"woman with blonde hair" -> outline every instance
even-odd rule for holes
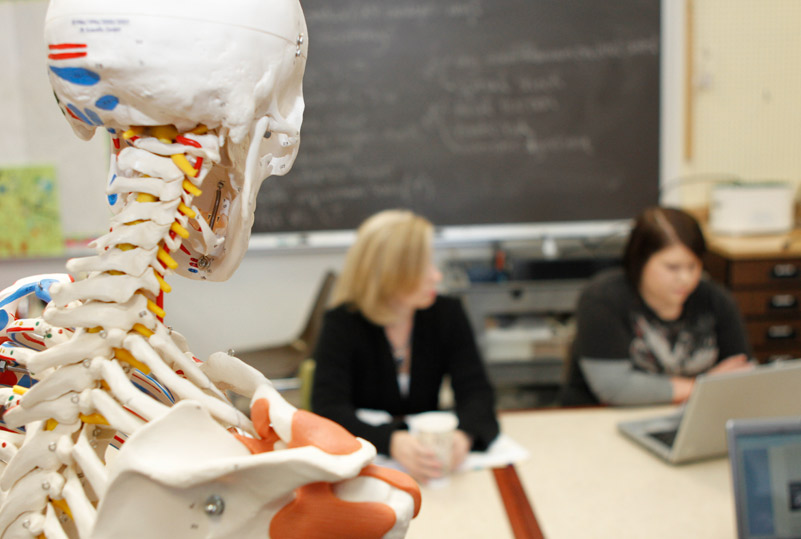
[[[422,446],[408,431],[404,416],[438,409],[441,385],[446,374],[451,379],[459,425],[452,450],[452,467],[458,467],[471,449],[484,450],[499,432],[494,410],[494,395],[478,352],[469,323],[459,300],[438,295],[437,287],[443,277],[433,262],[433,226],[427,219],[405,210],[386,210],[373,215],[358,228],[356,240],[346,255],[344,267],[334,292],[333,308],[326,313],[314,358],[317,362],[312,397],[313,411],[338,422],[352,433],[373,443],[379,452],[391,456],[421,482],[443,475],[443,467],[432,451]],[[380,410],[392,417],[391,421],[376,425],[361,420],[358,410]]]

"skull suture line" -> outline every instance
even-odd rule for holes
[[[141,0],[135,3],[107,0],[52,0],[45,25],[51,79],[58,101],[78,135],[88,139],[98,126],[110,130],[114,147],[107,193],[115,212],[109,232],[95,241],[97,255],[68,261],[67,268],[85,279],[49,275],[24,279],[0,292],[0,370],[22,383],[28,371],[37,382],[30,388],[1,389],[6,429],[0,432],[0,537],[296,537],[400,537],[419,507],[419,489],[406,475],[370,466],[376,449],[331,422],[290,406],[260,373],[225,353],[212,354],[207,362],[196,360],[183,336],[164,325],[163,295],[171,290],[165,279],[174,271],[195,278],[222,280],[231,275],[245,253],[260,179],[290,170],[297,151],[303,106],[301,86],[307,47],[304,18],[297,0],[237,0],[225,3],[194,0]],[[41,319],[18,318],[20,300],[33,293],[49,303]],[[252,398],[250,418],[229,403],[226,389]]]

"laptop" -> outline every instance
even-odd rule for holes
[[[726,426],[738,539],[795,538],[801,537],[801,416],[730,420]]]
[[[671,464],[679,464],[702,459],[724,456],[727,452],[725,424],[728,419],[778,416],[801,415],[801,360],[796,359],[757,366],[749,371],[701,375],[697,377],[693,392],[681,411],[665,416],[626,421],[617,424],[621,433]]]

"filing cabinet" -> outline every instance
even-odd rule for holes
[[[754,354],[760,362],[801,357],[801,251],[789,248],[790,244],[781,241],[776,248],[759,248],[758,240],[750,241],[718,241],[712,240],[705,261],[706,268],[711,277],[731,290],[745,320],[747,330]]]

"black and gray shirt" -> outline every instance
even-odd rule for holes
[[[725,358],[750,351],[743,322],[735,301],[725,289],[716,283],[703,280],[688,298],[678,320],[663,320],[647,306],[635,289],[631,286],[620,267],[597,274],[582,293],[577,310],[577,332],[573,350],[573,359],[580,368],[573,368],[570,385],[576,388],[585,387],[598,400],[612,404],[641,404],[669,402],[672,396],[671,376],[694,376],[706,371]]]

